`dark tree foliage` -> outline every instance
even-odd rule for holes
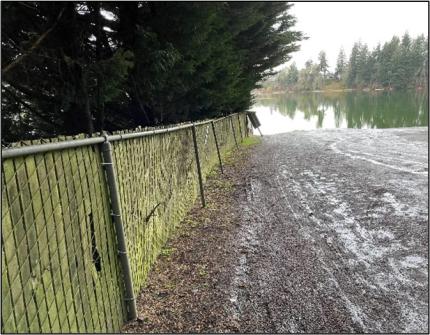
[[[421,35],[413,39],[406,32],[401,39],[395,35],[390,41],[378,46],[371,51],[368,48],[366,44],[358,43],[354,44],[349,61],[347,84],[351,87],[385,87],[397,89],[404,89],[418,87],[422,87],[426,85],[428,74],[428,39]]]
[[[251,92],[263,78],[273,73],[273,68],[289,60],[290,54],[298,49],[298,42],[303,38],[302,33],[292,30],[296,20],[289,13],[290,4],[283,2],[220,2],[210,3],[188,2],[2,2],[2,137],[5,142],[63,134],[92,133],[103,130],[113,130],[172,123],[225,115],[247,109],[251,103]]]

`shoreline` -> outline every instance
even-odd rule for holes
[[[295,94],[300,93],[298,94],[307,93],[334,93],[355,92],[366,92],[370,93],[377,92],[385,92],[404,91],[408,91],[412,90],[417,91],[425,91],[424,88],[407,89],[403,90],[398,90],[386,88],[373,88],[375,89],[365,88],[360,89],[358,88],[346,88],[342,89],[333,89],[311,90],[286,90],[267,92],[259,92],[257,91],[253,94],[256,96],[266,96],[284,94],[289,94],[293,93]]]

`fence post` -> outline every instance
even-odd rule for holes
[[[216,134],[214,123],[214,121],[211,121],[212,128],[215,141],[217,152],[218,157],[220,166],[221,173],[223,174],[223,169],[221,157],[219,149],[219,146]]]
[[[243,137],[242,129],[240,121],[240,114],[236,115],[238,116],[238,122],[240,135],[242,140],[243,140],[244,136]]]
[[[135,320],[137,317],[136,307],[131,274],[130,265],[127,253],[127,248],[125,240],[123,225],[120,208],[120,204],[118,188],[112,156],[112,146],[105,135],[105,141],[101,146],[103,160],[102,165],[105,169],[107,182],[108,186],[112,212],[111,214],[115,227],[116,236],[118,245],[118,253],[123,275],[125,287],[125,298],[124,298],[127,308],[127,320]]]
[[[230,117],[229,117],[233,132],[234,139],[236,146],[237,147],[238,147],[238,143],[236,137],[234,125],[232,119],[231,115]]]
[[[205,207],[205,201],[203,185],[201,169],[199,155],[197,143],[196,132],[195,128],[195,124],[193,122],[192,129],[192,134],[194,146],[197,168],[199,183],[201,197],[202,207]]]

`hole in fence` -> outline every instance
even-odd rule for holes
[[[101,271],[101,258],[97,248],[95,234],[94,222],[92,213],[88,214],[90,226],[91,239],[92,255],[92,260],[96,269],[97,273]]]

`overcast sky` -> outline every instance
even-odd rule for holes
[[[354,42],[360,40],[368,45],[371,50],[379,42],[388,41],[394,35],[403,35],[406,30],[413,37],[422,33],[427,36],[428,26],[428,2],[392,2],[388,3],[374,2],[356,2],[352,3],[340,2],[302,2],[291,2],[295,4],[290,11],[297,19],[296,29],[304,32],[310,39],[301,42],[301,50],[293,54],[293,59],[287,63],[289,64],[294,60],[299,68],[303,67],[306,60],[310,59],[317,60],[318,53],[322,50],[326,50],[330,68],[334,68],[339,49],[343,46],[348,56]]]

